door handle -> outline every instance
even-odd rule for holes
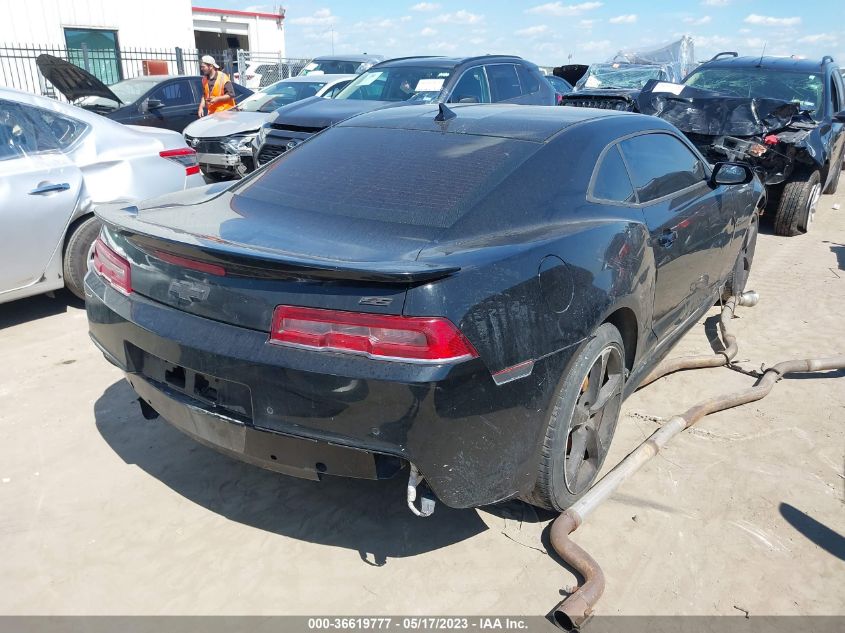
[[[70,185],[67,183],[43,183],[29,192],[29,195],[39,195],[56,192],[66,191],[70,189]]]
[[[672,246],[677,237],[677,232],[666,229],[658,238],[658,244],[664,248],[668,248]]]

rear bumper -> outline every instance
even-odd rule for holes
[[[325,474],[369,478],[391,477],[404,461],[416,464],[440,500],[451,507],[471,507],[493,503],[527,491],[534,485],[549,398],[568,354],[538,362],[532,376],[497,387],[480,359],[448,367],[383,362],[340,354],[325,354],[267,345],[267,333],[204,319],[138,296],[125,297],[106,285],[95,273],[86,277],[86,302],[91,337],[111,362],[123,369],[135,391],[170,423],[201,442],[244,461],[285,474],[317,480]]]

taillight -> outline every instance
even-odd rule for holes
[[[183,148],[161,151],[159,156],[176,162],[184,166],[186,175],[192,175],[200,173],[200,169],[197,157],[197,152],[193,149],[185,147]]]
[[[114,288],[120,292],[127,295],[132,292],[130,267],[129,262],[110,248],[98,237],[95,242],[93,256],[93,264],[94,270],[98,273]]]
[[[318,350],[335,351],[366,355],[376,359],[418,362],[453,362],[478,357],[477,353],[473,346],[448,319],[431,317],[410,317],[339,311],[289,306],[278,306],[274,311],[269,343],[279,344]]]

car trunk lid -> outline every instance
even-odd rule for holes
[[[407,288],[457,272],[457,267],[414,261],[427,240],[374,233],[363,223],[347,222],[340,236],[315,223],[291,221],[273,222],[272,210],[256,211],[246,216],[231,209],[231,194],[227,192],[203,204],[169,204],[151,209],[108,207],[96,211],[107,227],[107,238],[132,263],[132,292],[192,314],[253,329],[269,331],[273,311],[278,304],[358,312],[401,314]]]

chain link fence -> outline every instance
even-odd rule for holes
[[[81,48],[17,45],[13,46],[7,45],[0,46],[0,85],[54,98],[64,99],[39,72],[35,62],[40,54],[48,54],[67,61],[86,70],[108,85],[127,79],[148,75],[198,75],[201,56],[211,55],[234,81],[254,90],[284,78],[296,75],[310,60],[284,58],[277,54],[247,51],[188,49],[177,47],[170,49],[146,49],[122,47],[117,49],[90,49],[83,44]]]
[[[254,52],[255,51],[237,50],[237,56],[238,76],[236,80],[247,88],[254,90],[267,86],[280,80],[295,76],[309,63],[310,59],[303,59],[285,58],[278,54]]]

